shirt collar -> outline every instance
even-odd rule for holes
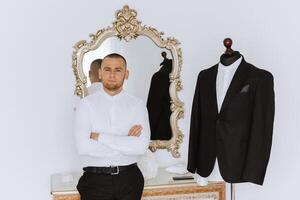
[[[228,66],[224,66],[221,62],[219,62],[218,67],[220,70],[225,70],[236,69],[240,64],[242,60],[243,56],[242,56],[232,64]]]
[[[126,93],[124,89],[121,90],[121,92],[113,96],[109,95],[103,88],[100,94],[106,98],[110,100],[116,100],[122,98],[122,95],[123,97],[125,93]]]

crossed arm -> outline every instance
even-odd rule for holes
[[[140,125],[136,125],[132,126],[128,133],[128,136],[134,136],[139,137],[141,133],[142,129],[142,126]],[[100,140],[99,139],[99,137],[100,133],[96,132],[91,132],[90,137],[90,139],[92,139],[96,141]]]
[[[131,127],[127,134],[119,135],[113,133],[97,132],[92,132],[92,128],[91,121],[89,114],[89,106],[85,101],[76,109],[75,120],[75,134],[76,144],[78,151],[80,155],[87,155],[101,157],[107,157],[119,154],[132,155],[139,155],[143,154],[146,150],[149,144],[150,138],[150,130],[149,125],[148,114],[146,108],[142,103],[137,105],[135,110],[136,124]]]

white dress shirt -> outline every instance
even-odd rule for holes
[[[217,97],[218,111],[220,112],[222,105],[228,89],[235,73],[242,60],[242,57],[241,57],[232,64],[228,66],[225,66],[220,63],[218,65],[218,71],[216,81],[216,91]]]
[[[235,73],[242,60],[242,57],[236,61],[232,64],[228,66],[225,66],[220,63],[218,65],[218,70],[216,80],[216,90],[217,98],[218,112],[220,112],[222,105],[228,89]],[[216,161],[212,173],[207,177],[206,178],[199,176],[197,181],[199,185],[207,185],[207,181],[222,181],[223,179],[220,173],[218,163],[216,159]]]
[[[100,82],[94,82],[96,83],[92,83],[87,89],[88,89],[88,95],[94,94],[96,92],[102,89],[102,83]]]
[[[90,85],[87,89],[88,91],[88,95],[89,95],[93,94],[103,89],[102,83],[100,82],[94,82],[96,83],[92,83],[91,86]],[[81,98],[79,96],[75,95],[74,94],[73,103],[73,109],[75,112],[77,105],[78,107],[79,102],[80,104]]]
[[[144,154],[149,146],[150,138],[150,132],[148,114],[146,107],[142,100],[129,94],[123,90],[118,94],[114,96],[108,94],[103,90],[101,90],[82,99],[75,112],[75,127],[74,125],[75,138],[77,149],[82,161],[82,167],[91,166],[117,166],[128,165],[137,162],[138,156]],[[139,137],[135,136],[128,136],[128,132],[133,125],[141,125],[143,128]],[[96,132],[100,133],[98,141],[90,139],[91,132]]]

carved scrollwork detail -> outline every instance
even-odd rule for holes
[[[182,84],[180,80],[177,80],[176,83],[176,91],[178,91],[182,90],[183,86],[182,88]]]
[[[82,47],[87,44],[86,40],[81,40],[77,42],[73,47],[76,51],[77,50],[81,48]]]
[[[125,41],[129,41],[134,38],[138,37],[139,34],[138,33],[141,23],[141,22],[136,19],[137,13],[135,10],[129,8],[129,6],[125,5],[123,8],[123,9],[117,11],[116,14],[116,20],[113,24],[116,29],[118,32],[117,36],[121,39],[124,39]]]
[[[156,37],[162,41],[160,42],[164,42],[164,37],[163,39],[164,32],[159,32],[156,28],[144,26],[144,30],[146,30],[150,32],[152,32],[152,34]]]

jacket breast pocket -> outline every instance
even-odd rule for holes
[[[250,92],[241,92],[243,93],[239,93],[234,96],[234,98],[232,98],[232,103],[231,101],[232,108],[235,108],[241,111],[242,110],[249,108],[251,106],[252,98],[252,94],[251,96]]]

